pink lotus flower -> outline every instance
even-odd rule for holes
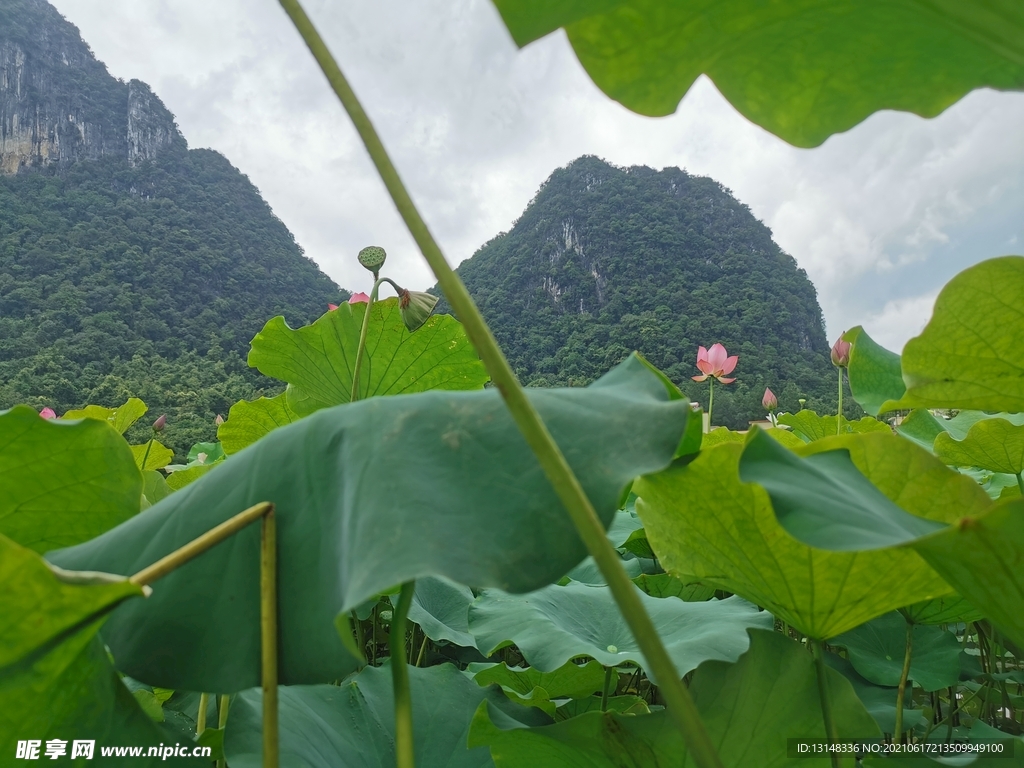
[[[364,303],[369,303],[370,297],[365,293],[360,292],[352,294],[348,302],[349,304]]]
[[[696,365],[703,375],[691,377],[695,381],[703,382],[711,376],[723,384],[728,384],[734,382],[736,378],[724,378],[725,375],[730,373],[735,369],[739,356],[729,356],[725,347],[721,343],[716,343],[709,350],[702,346],[699,347]]]
[[[54,419],[58,417],[54,410],[48,407],[44,407],[40,412],[40,416],[44,419]]]
[[[844,341],[841,336],[833,345],[831,351],[831,359],[834,365],[841,368],[849,366],[850,354],[852,346],[850,342]]]
[[[160,432],[165,428],[167,421],[166,415],[161,414],[154,422],[151,429],[155,432]]]
[[[766,388],[762,401],[763,407],[770,412],[776,410],[778,407],[778,403],[776,395],[768,388]]]
[[[332,311],[337,310],[339,305],[337,305],[332,303],[328,303],[328,311]]]

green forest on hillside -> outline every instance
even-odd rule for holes
[[[151,406],[150,416],[169,414],[164,441],[183,454],[193,442],[214,438],[214,418],[238,400],[277,392],[274,383],[250,370],[244,361],[249,342],[271,316],[282,315],[294,326],[305,324],[348,296],[306,259],[283,223],[275,217],[252,184],[215,151],[175,149],[133,170],[116,158],[74,164],[64,176],[36,172],[0,178],[0,408],[19,403],[53,407],[58,413],[90,403],[116,405],[129,396],[140,397]]]
[[[458,269],[522,381],[533,386],[586,385],[637,349],[695,400],[707,405],[707,385],[693,382],[697,348],[719,342],[739,358],[736,383],[717,389],[715,397],[715,422],[738,429],[765,415],[760,402],[766,386],[774,389],[783,410],[797,411],[801,397],[820,412],[835,411],[836,382],[815,290],[804,271],[772,239],[770,230],[716,181],[671,167],[659,172],[647,167],[616,168],[595,157],[583,157],[552,174],[510,232],[496,236]],[[850,416],[860,411],[851,403]]]

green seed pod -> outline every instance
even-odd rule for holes
[[[384,249],[378,246],[369,246],[362,249],[358,255],[358,259],[361,265],[368,270],[376,274],[384,264],[386,259],[386,253]]]
[[[400,313],[407,328],[410,332],[414,332],[423,325],[430,316],[439,299],[431,294],[423,292],[405,290],[400,294],[399,301]]]

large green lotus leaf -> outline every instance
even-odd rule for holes
[[[390,667],[368,667],[339,685],[279,687],[280,749],[281,765],[308,768],[380,768],[394,765],[394,709]],[[491,703],[515,722],[535,724],[551,721],[537,710],[510,703],[497,687],[481,688],[450,663],[425,669],[409,667],[416,765],[422,768],[485,768],[493,765],[486,749],[467,748],[467,735],[475,710],[484,701]],[[258,689],[243,692],[232,701],[225,737],[225,751],[230,768],[262,768],[262,692]]]
[[[937,416],[926,409],[914,409],[896,429],[898,433],[932,452],[936,438],[943,433],[947,433],[953,440],[962,441],[974,426],[983,420],[996,419],[1005,420],[1014,425],[1024,425],[1024,414],[999,413],[993,414],[980,411],[962,410],[954,417],[949,419]]]
[[[706,585],[693,577],[677,577],[667,573],[658,574],[642,574],[632,579],[633,583],[648,595],[658,598],[676,597],[689,602],[703,602],[713,597],[716,590],[713,586]]]
[[[150,439],[146,444],[130,446],[136,465],[142,472],[161,469],[169,465],[173,458],[173,451],[154,439]]]
[[[907,476],[906,491],[894,499],[914,515],[893,504],[877,503],[876,493],[866,493],[852,506],[827,503],[828,494],[820,494],[816,514],[813,500],[799,496],[805,489],[810,494],[825,483],[818,469],[802,458],[804,473],[791,457],[782,455],[771,440],[760,439],[752,456],[759,482],[767,485],[781,527],[808,546],[844,552],[862,550],[859,554],[892,554],[904,550],[918,553],[956,592],[999,626],[1012,642],[1024,645],[1024,501],[1017,497],[994,505],[971,479],[943,467],[946,477],[928,469],[928,463],[942,464],[906,440],[878,442],[886,436],[864,435],[813,444],[807,448],[832,451],[835,474],[851,475],[842,447],[848,449],[855,465],[891,499],[902,473]],[[908,570],[892,570],[885,575],[889,583],[908,579]],[[924,515],[947,523],[934,531],[923,530]],[[837,479],[837,484],[853,494],[860,494],[863,486]],[[897,456],[913,452],[915,461],[901,465]],[[861,460],[853,449],[860,448]]]
[[[883,733],[893,734],[895,730],[896,708],[898,693],[897,687],[886,687],[875,685],[861,676],[849,661],[833,653],[825,653],[824,658],[827,665],[841,674],[849,681],[856,695],[874,719]],[[921,710],[908,707],[912,700],[912,696],[906,695],[903,711],[903,727],[905,731],[927,722]]]
[[[475,598],[472,591],[468,587],[437,577],[424,577],[416,581],[414,596],[409,611],[409,619],[419,625],[427,637],[434,641],[444,641],[451,642],[463,647],[475,648],[475,640],[468,630],[468,608]]]
[[[845,553],[816,550],[788,535],[776,518],[767,494],[760,486],[741,483],[738,471],[742,445],[723,445],[702,453],[694,462],[645,477],[634,486],[641,495],[637,508],[659,560],[669,573],[696,577],[704,583],[734,592],[762,606],[811,637],[827,639],[882,614],[908,604],[951,593],[949,586],[912,552]],[[894,436],[871,434],[828,439],[803,447],[804,452],[838,439],[848,444],[878,439],[905,442]],[[899,477],[912,484],[917,476],[907,474],[912,468],[905,461],[893,467],[891,491],[897,492]],[[950,472],[933,458],[929,457],[943,472]],[[862,461],[862,451],[856,452],[853,460]],[[952,515],[944,506],[938,512]]]
[[[142,478],[129,447],[119,433],[107,422],[90,418],[71,421],[42,419],[35,410],[26,406],[17,407],[0,413],[0,533],[38,552],[85,542],[139,513],[142,493]]]
[[[908,623],[899,612],[890,612],[832,639],[831,644],[847,648],[850,661],[859,674],[876,685],[894,687],[899,685],[905,658]],[[912,625],[911,664],[908,678],[927,692],[956,685],[960,675],[960,644],[952,633],[934,626]]]
[[[915,407],[915,402],[906,396],[906,386],[903,379],[900,356],[875,343],[860,325],[844,333],[843,339],[852,343],[847,374],[852,395],[858,404],[868,413],[874,416],[893,410]]]
[[[812,528],[815,545],[823,549],[859,551],[873,534],[875,548],[886,547],[893,536],[913,538],[934,532],[963,515],[988,509],[991,502],[975,482],[945,467],[939,460],[910,442],[891,435],[878,434],[831,438],[807,446],[802,455],[787,450],[758,432],[749,440],[740,462],[740,478],[746,482],[756,483],[767,491],[780,522],[796,538],[805,540],[799,533]],[[858,451],[859,464],[853,460],[852,451]]]
[[[708,0],[602,0],[593,3],[580,0],[493,0],[517,44],[522,46],[563,26],[584,69],[602,91],[631,110],[649,116],[669,115],[699,76],[705,73],[739,112],[752,121],[797,147],[815,147],[835,133],[847,130],[878,110],[895,109],[932,118],[975,88],[1024,89],[1024,11],[1014,0],[994,0],[984,3],[857,2],[846,0],[770,3],[742,0],[715,3]]]
[[[656,684],[637,643],[616,605],[609,588],[572,583],[565,586],[552,586],[524,595],[514,595],[488,589],[470,606],[469,626],[479,648],[488,655],[501,647],[514,643],[531,666],[547,672],[556,670],[572,658],[587,656],[606,666],[615,666],[628,662],[644,667]],[[685,674],[707,659],[735,660],[748,648],[747,627],[772,627],[773,618],[740,598],[693,603],[649,597],[638,589],[638,593],[680,675]]]
[[[931,319],[921,334],[908,342],[903,351],[902,370],[908,394],[916,403],[925,407],[971,409],[990,411],[1024,412],[1024,346],[1019,342],[1024,336],[1024,306],[1019,299],[1024,293],[1024,256],[1006,256],[983,262],[959,273],[939,293]]]
[[[286,392],[272,398],[260,398],[254,401],[241,401],[230,407],[228,419],[218,427],[218,437],[226,454],[233,454],[249,446],[275,429],[285,426],[298,420],[299,416],[288,406]]]
[[[934,625],[963,623],[977,621],[985,617],[983,613],[975,608],[971,603],[956,594],[932,600],[919,602],[901,609],[902,613],[913,623]]]
[[[939,534],[915,540],[911,545],[941,576],[1005,633],[1010,640],[1019,645],[1024,645],[1024,500],[1018,498],[998,503],[988,511],[974,518],[965,517]]]
[[[864,417],[856,421],[851,421],[842,416],[838,417],[841,421],[840,430],[837,434],[837,416],[821,416],[810,410],[803,410],[793,414],[786,413],[778,416],[778,423],[792,427],[793,433],[805,442],[811,442],[840,434],[846,434],[876,432],[891,432],[891,428],[885,423],[871,417]]]
[[[477,392],[432,392],[401,397],[373,398],[321,411],[277,430],[107,535],[49,557],[62,566],[129,574],[140,570],[248,507],[266,500],[276,504],[280,607],[280,677],[282,684],[307,684],[339,680],[357,667],[334,628],[334,617],[407,580],[435,574],[469,586],[528,592],[558,579],[585,556],[585,550],[559,500],[495,389]],[[124,672],[159,687],[225,693],[252,687],[259,683],[259,525],[253,525],[162,579],[150,600],[116,610],[102,632]],[[659,378],[632,357],[588,388],[529,391],[529,395],[567,458],[605,525],[611,521],[625,487],[635,476],[667,466],[684,430],[688,409],[686,401],[671,401]]]
[[[100,746],[116,745],[154,746],[166,740],[120,680],[96,634],[105,616],[122,601],[143,594],[143,589],[124,579],[96,573],[54,572],[38,555],[0,535],[0,665],[0,753],[13,759],[18,739],[60,739],[69,742],[64,761],[69,761],[73,740],[95,740],[94,760],[100,757]],[[102,765],[156,765],[160,759],[108,759]],[[96,764],[79,757],[70,764],[86,766]]]
[[[550,698],[585,698],[603,689],[605,675],[604,668],[598,661],[589,661],[581,666],[569,661],[557,669],[545,672],[536,667],[508,667],[504,662],[496,665],[473,663],[466,670],[473,674],[473,679],[481,686],[496,684],[504,690],[513,692],[521,696],[528,695],[537,688],[543,689]]]
[[[696,671],[689,691],[725,768],[772,768],[793,764],[787,757],[787,737],[825,739],[817,678],[812,657],[799,645],[772,631],[751,631],[749,650],[734,664],[718,661],[704,662]],[[688,754],[680,733],[664,710],[648,715],[591,712],[548,726],[527,728],[482,703],[473,719],[469,745],[488,745],[497,768],[524,766],[543,768],[692,768],[695,764]],[[845,678],[832,670],[825,671],[832,710],[842,736],[863,738],[881,734]],[[809,768],[827,768],[830,760],[810,758],[798,761]]]
[[[397,297],[373,303],[360,379],[360,396],[407,394],[432,390],[472,390],[482,388],[489,377],[459,322],[449,315],[433,315],[415,332],[409,332],[402,320]],[[306,415],[316,410],[350,402],[352,378],[361,327],[367,303],[344,304],[323,315],[312,324],[298,329],[291,329],[281,316],[271,319],[253,339],[248,363],[265,374],[288,382],[287,401],[290,408],[299,415]]]
[[[67,411],[60,419],[65,420],[75,420],[83,418],[88,418],[108,422],[119,434],[123,434],[149,410],[142,400],[135,398],[129,398],[124,404],[115,409],[94,405],[88,405],[82,409]]]
[[[1018,426],[1005,419],[985,419],[976,423],[962,440],[956,440],[947,432],[938,435],[933,446],[937,456],[948,465],[975,467],[998,473],[1019,474],[1024,470],[1024,426]]]

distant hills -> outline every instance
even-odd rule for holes
[[[112,406],[133,395],[145,399],[153,416],[169,413],[166,440],[182,454],[194,440],[214,438],[213,418],[239,399],[257,397],[272,382],[250,370],[244,362],[250,340],[269,318],[282,313],[294,326],[306,323],[348,296],[308,259],[253,185],[218,152],[189,149],[168,110],[144,83],[118,81],[97,61],[75,27],[43,0],[5,0],[0,6],[0,409],[21,402],[63,411],[93,402]]]
[[[766,385],[772,388],[784,409],[796,410],[802,397],[808,406],[835,412],[835,377],[815,290],[804,271],[772,239],[770,230],[716,181],[671,167],[658,172],[648,167],[618,168],[589,155],[553,172],[512,228],[487,243],[458,269],[524,384],[584,386],[636,349],[665,372],[692,398],[707,405],[707,384],[693,383],[697,347],[720,342],[739,357],[735,383],[715,390],[715,423],[742,429],[765,414],[760,402]]]

